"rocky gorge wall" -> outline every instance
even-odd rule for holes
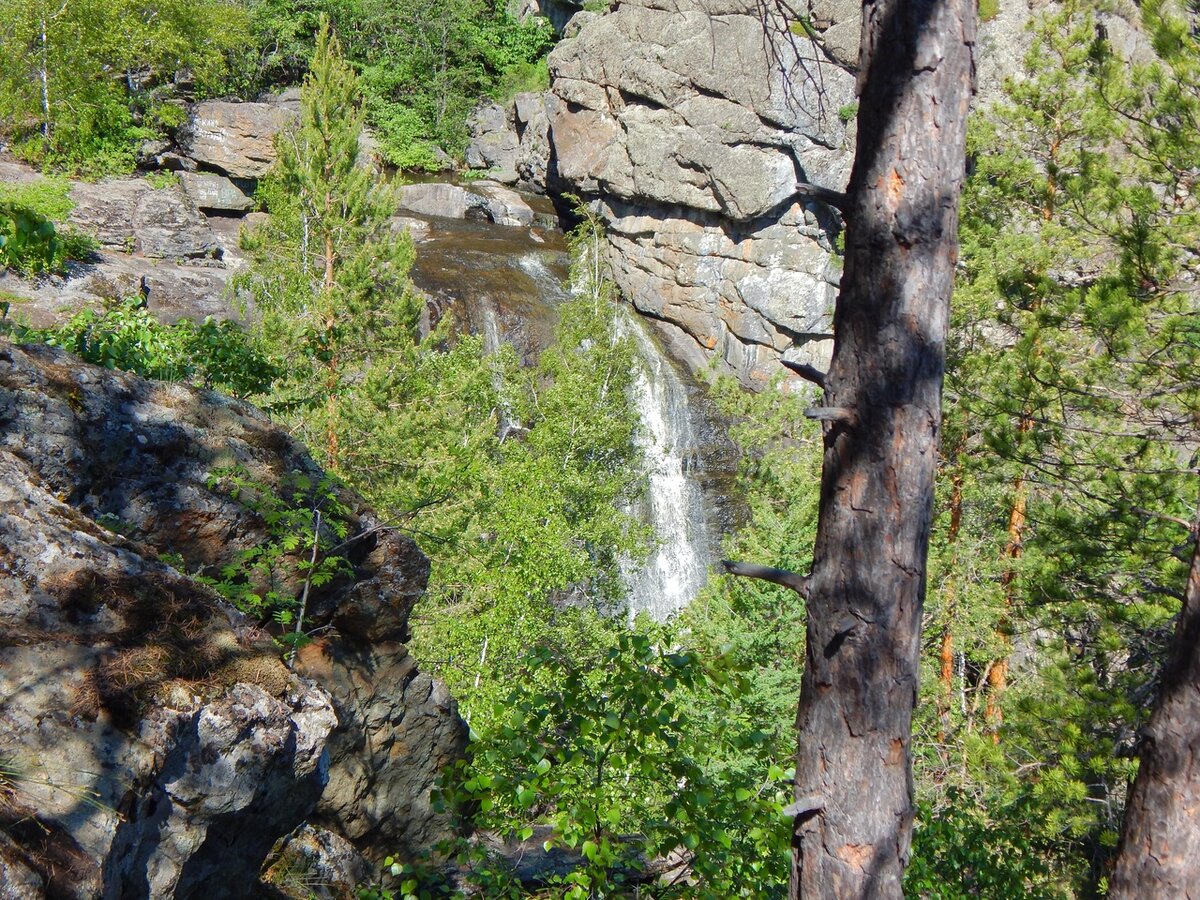
[[[840,214],[811,195],[810,185],[842,192],[852,164],[861,4],[853,0],[806,0],[766,4],[751,0],[622,0],[603,13],[583,11],[560,0],[526,0],[524,7],[563,23],[563,38],[549,57],[550,91],[519,95],[510,106],[486,105],[476,114],[468,163],[503,182],[556,194],[575,193],[602,214],[608,228],[608,254],[618,286],[637,310],[654,320],[671,354],[697,372],[713,362],[754,388],[778,373],[780,358],[824,366],[831,348],[831,316],[841,270],[834,250]],[[1020,72],[1031,18],[1056,7],[1050,0],[1001,0],[980,25],[976,106],[996,100],[1005,79]],[[1138,56],[1135,9],[1117,8],[1100,16],[1115,47],[1125,56]]]
[[[654,319],[671,352],[697,371],[715,357],[746,384],[760,385],[777,372],[779,357],[821,363],[830,351],[830,319],[839,271],[832,249],[839,226],[835,211],[806,195],[808,184],[840,191],[849,175],[847,108],[854,100],[854,80],[847,67],[776,7],[743,0],[630,0],[603,14],[577,12],[550,58],[551,90],[542,98],[520,96],[506,117],[492,109],[476,117],[476,163],[536,187],[543,167],[546,190],[579,194],[600,210],[609,230],[609,259],[619,288],[640,312]],[[531,162],[545,146],[546,162],[541,166]]]
[[[323,476],[306,451],[254,408],[215,394],[96,368],[51,347],[20,347],[0,339],[0,896],[73,898],[242,897],[253,894],[261,866],[277,840],[346,892],[369,873],[362,856],[416,852],[453,833],[454,821],[430,808],[430,789],[441,768],[463,754],[467,732],[445,687],[419,672],[404,646],[409,612],[426,585],[429,563],[412,541],[385,526],[350,492],[336,490],[345,509],[344,573],[309,594],[307,625],[319,636],[287,667],[271,637],[223,601],[204,581],[276,538],[264,514],[222,484],[222,471],[233,471],[265,493],[294,495],[301,476],[316,484]]]

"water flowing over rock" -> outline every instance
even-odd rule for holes
[[[272,844],[307,818],[340,823],[359,849],[378,854],[425,847],[453,832],[454,822],[430,808],[429,791],[438,770],[462,752],[466,731],[443,687],[417,671],[404,647],[409,612],[427,582],[428,561],[410,540],[386,527],[351,493],[337,488],[347,513],[346,574],[310,593],[307,623],[323,636],[306,650],[303,679],[286,669],[272,640],[186,572],[217,573],[272,537],[264,516],[212,482],[214,472],[233,467],[265,490],[285,495],[302,475],[313,484],[323,476],[306,451],[252,407],[214,394],[91,367],[58,350],[0,344],[0,752],[13,775],[4,824],[13,846],[0,847],[5,870],[32,872],[54,897],[244,897]]]
[[[698,476],[703,462],[695,417],[684,381],[647,332],[645,323],[627,314],[618,320],[620,333],[634,340],[638,358],[634,391],[641,422],[638,439],[646,472],[645,494],[638,512],[640,519],[651,526],[656,546],[642,566],[625,565],[623,573],[631,615],[644,611],[660,622],[690,603],[707,581],[709,566],[714,560],[714,539],[708,529],[706,501]]]

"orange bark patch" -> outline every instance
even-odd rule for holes
[[[900,738],[891,740],[887,760],[887,765],[900,765],[905,761],[904,744]]]
[[[873,855],[873,851],[871,845],[847,844],[839,848],[835,853],[838,858],[848,864],[865,871]]]
[[[904,180],[894,167],[888,176],[885,190],[890,206],[894,208],[899,202],[903,192],[904,184]]]

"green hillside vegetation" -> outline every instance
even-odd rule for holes
[[[234,95],[248,100],[301,81],[313,52],[318,20],[327,17],[344,37],[346,57],[360,74],[368,117],[387,161],[402,168],[443,168],[440,153],[461,157],[467,143],[466,118],[482,97],[541,87],[545,69],[541,62],[555,38],[548,22],[540,17],[517,23],[498,0],[382,3],[377,0],[212,0],[141,3],[125,0],[0,0],[0,134],[21,156],[45,168],[94,176],[131,171],[142,143],[158,138],[184,121],[183,100]]]
[[[550,844],[578,849],[587,862],[542,896],[627,896],[644,860],[676,852],[694,877],[642,887],[639,897],[785,897],[791,824],[785,816],[804,643],[804,605],[790,589],[717,575],[692,605],[666,625],[624,621],[618,560],[645,551],[649,536],[624,512],[641,483],[630,394],[634,352],[615,327],[614,288],[597,267],[582,264],[552,345],[532,367],[444,324],[425,334],[408,273],[414,247],[390,231],[391,189],[353,165],[359,130],[371,121],[397,164],[432,162],[432,147],[461,149],[464,117],[476,98],[522,78],[549,46],[544,24],[515,25],[501,7],[468,4],[262,3],[163,17],[154,53],[115,55],[105,7],[70,3],[53,23],[60,35],[41,57],[37,24],[61,7],[24,0],[5,4],[0,81],[0,116],[23,152],[47,165],[92,171],[128,165],[136,139],[170,122],[155,90],[189,67],[197,90],[256,90],[304,77],[301,124],[261,193],[273,219],[246,239],[252,264],[240,280],[262,314],[250,333],[231,326],[158,325],[133,302],[22,338],[50,340],[104,364],[215,387],[252,399],[306,441],[325,466],[416,539],[435,563],[429,593],[414,612],[414,652],[456,695],[473,731],[473,757],[448,775],[441,797],[483,827],[524,838],[550,825]],[[1193,29],[1156,1],[1140,8],[1156,59],[1135,65],[1115,56],[1086,1],[1038,18],[1022,75],[973,120],[946,388],[946,411],[924,625],[925,668],[914,736],[919,817],[905,889],[911,897],[1098,897],[1104,893],[1137,749],[1187,575],[1187,524],[1195,517],[1200,413],[1200,256],[1200,45]],[[755,395],[717,379],[710,395],[737,422],[730,435],[741,451],[736,490],[747,519],[727,540],[727,555],[803,572],[810,564],[820,486],[821,428],[803,417],[806,398],[773,387]],[[367,897],[446,897],[436,865],[405,859]],[[522,896],[504,871],[467,843],[448,848],[486,897]],[[572,241],[577,263],[594,262],[599,223],[587,215]],[[49,112],[31,74],[53,57]]]

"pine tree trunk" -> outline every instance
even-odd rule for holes
[[[1194,545],[1183,604],[1163,674],[1158,702],[1142,737],[1140,767],[1127,802],[1117,859],[1108,897],[1113,900],[1192,898],[1200,895],[1200,509],[1193,530]]]
[[[1028,489],[1024,475],[1016,477],[1013,486],[1014,495],[1010,511],[1004,555],[1007,564],[1001,579],[1003,605],[996,630],[996,639],[1004,652],[989,665],[986,689],[985,722],[994,743],[999,744],[1003,718],[1002,698],[1007,687],[1011,646],[1011,611],[1015,600],[1016,566],[1022,556],[1027,515]],[[1026,434],[1032,427],[1032,421],[1026,418],[1020,423],[1019,434]]]
[[[952,479],[952,487],[950,499],[950,519],[946,539],[947,544],[952,550],[950,569],[947,577],[944,598],[944,613],[939,654],[940,665],[938,698],[937,702],[938,724],[937,740],[939,752],[944,762],[948,762],[948,756],[944,748],[951,724],[951,709],[954,697],[953,688],[954,660],[953,624],[957,605],[957,595],[956,572],[958,559],[957,540],[961,529],[962,509],[963,474],[961,466],[956,466]]]
[[[918,683],[921,621],[938,440],[945,339],[957,251],[958,202],[965,170],[965,128],[972,88],[976,9],[974,0],[878,0],[864,4],[858,145],[848,194],[845,269],[834,319],[835,351],[825,382],[825,411],[813,413],[827,421],[820,518],[807,609],[808,640],[799,711],[791,897],[899,897],[912,829],[911,724]]]

